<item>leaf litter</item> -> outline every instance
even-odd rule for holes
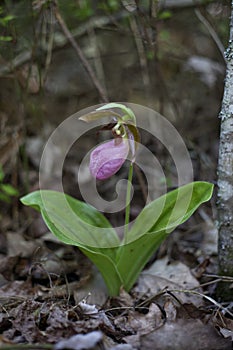
[[[26,236],[21,233],[16,234],[17,244],[12,233],[6,233],[6,254],[2,254],[0,271],[1,275],[0,302],[0,344],[3,349],[8,346],[28,344],[49,344],[53,350],[72,349],[100,349],[113,350],[154,349],[216,349],[232,349],[233,319],[229,314],[233,306],[219,308],[219,304],[205,299],[209,284],[202,286],[202,281],[210,282],[209,278],[203,277],[209,270],[208,263],[203,262],[198,272],[182,262],[172,260],[167,256],[161,257],[152,262],[141,274],[138,281],[130,293],[121,290],[119,297],[107,298],[106,288],[98,272],[82,254],[74,247],[65,246],[56,240],[47,233],[36,239]]]

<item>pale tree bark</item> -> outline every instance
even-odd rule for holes
[[[221,125],[218,170],[218,212],[219,234],[219,244],[218,248],[219,264],[219,271],[221,275],[233,276],[233,0],[232,0],[231,9],[230,31],[229,44],[225,53],[227,65],[225,84],[221,112],[220,111]]]

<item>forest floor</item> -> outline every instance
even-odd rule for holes
[[[97,271],[93,269],[89,261],[75,248],[63,245],[56,241],[50,233],[33,240],[18,232],[7,232],[4,244],[7,254],[0,259],[1,287],[0,291],[1,311],[0,315],[1,349],[15,349],[19,348],[32,349],[165,349],[231,349],[233,330],[232,302],[224,303],[218,302],[215,295],[215,288],[219,278],[214,272],[216,264],[216,255],[210,253],[214,246],[214,242],[210,240],[200,245],[199,239],[203,230],[214,230],[208,221],[191,231],[188,240],[184,238],[184,232],[175,231],[169,244],[169,255],[162,257],[162,249],[156,259],[141,275],[135,287],[128,293],[121,291],[119,297],[111,298],[107,297],[106,289]],[[205,248],[208,255],[203,254]],[[233,282],[229,279],[229,287]]]

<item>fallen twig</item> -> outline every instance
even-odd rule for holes
[[[219,303],[212,298],[200,292],[194,290],[178,289],[174,289],[172,290],[167,290],[167,292],[178,293],[185,293],[197,295],[207,300],[216,306],[221,310],[228,314],[232,317],[233,317],[233,313],[231,313],[228,309],[224,307]]]

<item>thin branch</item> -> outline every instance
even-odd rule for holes
[[[199,296],[207,300],[216,306],[221,310],[227,313],[232,317],[233,317],[233,315],[228,309],[224,307],[220,304],[217,302],[212,298],[204,294],[197,291],[191,290],[185,290],[187,289],[182,290],[176,289],[172,289],[174,290],[167,290],[167,292],[171,292],[175,293],[175,292],[179,293],[183,293],[192,294]]]
[[[102,16],[90,19],[77,28],[71,31],[73,38],[80,37],[85,34],[89,30],[92,28],[105,28],[110,23],[112,23],[113,19],[116,24],[116,20],[123,19],[129,16],[129,12],[124,10],[113,16]],[[1,65],[0,70],[0,78],[10,73],[32,59],[32,54],[31,50],[29,51],[23,51],[13,59],[10,63],[6,63],[5,65]],[[160,0],[158,3],[158,8],[166,9],[169,8],[177,8],[186,6],[190,6],[192,7],[201,4],[202,0],[196,0],[195,2],[192,0]],[[53,50],[63,47],[67,44],[67,37],[65,36],[59,35],[59,38],[54,35],[54,41]],[[213,2],[213,0],[209,0],[208,2]],[[37,54],[40,52],[39,50]]]
[[[223,280],[227,282],[227,281],[232,283],[233,281],[233,277],[229,276],[225,276],[216,274],[204,274],[201,276],[211,278],[221,278],[222,282]]]
[[[98,45],[97,37],[96,36],[95,30],[94,28],[90,28],[88,31],[88,35],[90,40],[90,45],[93,49],[93,58],[95,69],[97,76],[103,87],[106,92],[106,83],[105,77],[104,68],[100,51]]]
[[[226,59],[224,53],[225,49],[221,41],[216,32],[212,26],[209,22],[202,14],[199,9],[196,9],[194,10],[197,17],[204,26],[205,26],[209,33],[216,45],[222,56],[225,63],[226,63]]]
[[[49,28],[49,36],[48,40],[46,58],[45,63],[45,67],[42,78],[42,85],[44,85],[47,77],[50,65],[52,60],[52,56],[54,40],[54,26],[55,22],[53,17],[53,13],[51,9],[50,11]],[[45,48],[46,46],[46,41],[45,43]]]
[[[150,86],[150,79],[148,71],[147,58],[145,52],[145,50],[140,33],[139,32],[136,20],[134,16],[133,16],[129,18],[130,24],[131,29],[134,36],[135,41],[138,53],[140,64],[142,69],[142,73],[143,81],[146,91],[148,91]]]
[[[106,92],[100,84],[92,68],[83,53],[80,47],[72,35],[59,11],[57,3],[55,3],[55,9],[54,7],[55,15],[55,16],[64,34],[73,47],[76,53],[80,59],[83,65],[90,77],[93,83],[100,95],[103,102],[108,102],[108,100]]]
[[[5,76],[5,75],[10,73],[22,65],[31,60],[32,56],[32,52],[30,51],[25,51],[16,56],[9,64],[3,65],[0,69],[0,77]]]

